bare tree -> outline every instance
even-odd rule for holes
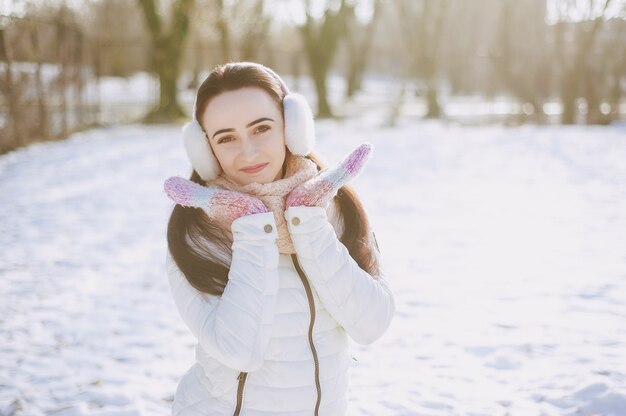
[[[559,3],[559,12],[562,20],[555,25],[558,61],[561,71],[561,98],[563,109],[561,123],[566,124],[574,124],[578,107],[576,101],[581,93],[581,84],[590,70],[589,58],[597,36],[604,22],[604,16],[612,0],[599,0],[603,2],[600,15],[596,17],[592,16],[598,0],[588,0],[586,7],[582,8],[580,3],[576,0],[564,0]],[[582,22],[574,24],[565,20],[565,17],[584,12],[585,17]],[[568,43],[569,32],[573,30],[573,35]]]
[[[610,106],[610,120],[614,120],[619,118],[619,107],[624,91],[621,86],[626,84],[626,42],[623,41],[626,23],[621,19],[617,19],[618,28],[615,32],[615,40],[611,48],[608,49],[614,53],[606,55],[614,59],[608,67],[610,72],[607,98]]]
[[[317,117],[321,118],[333,116],[327,97],[327,77],[340,41],[345,33],[345,26],[349,16],[354,13],[354,4],[345,0],[340,0],[340,3],[329,1],[326,5],[323,16],[319,19],[312,17],[311,0],[304,0],[306,20],[299,28],[303,40],[305,52],[316,90],[318,100]]]
[[[228,19],[226,15],[226,8],[224,4],[224,0],[216,0],[217,11],[215,26],[219,34],[220,45],[221,59],[224,62],[228,62],[230,59],[231,47],[231,40]]]
[[[127,77],[139,71],[147,70],[148,63],[144,51],[150,48],[151,41],[150,36],[143,25],[136,23],[143,19],[143,10],[136,1],[130,2],[126,0],[107,0],[93,3],[83,11],[86,16],[82,20],[85,33],[92,39],[97,40],[97,50],[93,53],[97,53],[102,65],[100,75],[105,75],[121,77]]]
[[[206,69],[208,64],[226,63],[232,60],[259,61],[262,49],[267,47],[267,40],[272,20],[270,15],[264,11],[265,0],[240,0],[235,2],[220,0],[196,0],[196,7],[190,19],[189,47],[186,52],[183,59],[183,70],[191,70],[191,76],[185,87],[196,89],[200,82],[199,78],[202,71]]]
[[[413,58],[410,67],[410,71],[415,77],[423,80],[425,84],[427,103],[428,107],[426,118],[438,118],[441,113],[438,96],[440,65],[439,66],[440,49],[444,32],[443,30],[444,20],[449,2],[448,0],[397,0],[398,20],[406,42],[406,47]]]
[[[619,67],[624,58],[619,52],[624,43],[624,21],[620,19],[612,19],[605,22],[601,32],[597,36],[591,59],[592,63],[586,72],[581,84],[581,94],[587,105],[585,123],[590,124],[608,124],[616,118],[617,112],[615,111],[619,106],[621,92]]]
[[[237,16],[242,16],[240,22],[243,29],[241,36],[241,59],[245,61],[253,61],[258,59],[260,49],[266,42],[270,28],[271,20],[269,16],[264,11],[264,0],[252,0],[244,12],[239,12]]]
[[[168,32],[164,27],[164,23],[157,12],[155,0],[138,0],[144,14],[152,42],[152,66],[159,76],[160,86],[160,97],[158,107],[152,110],[144,119],[148,122],[164,122],[173,120],[185,116],[177,100],[177,81],[179,76],[183,45],[188,33],[189,25],[189,16],[194,4],[194,0],[173,0],[171,15],[171,27]]]
[[[549,93],[547,78],[550,73],[549,67],[546,57],[546,48],[537,46],[545,44],[547,32],[545,23],[546,7],[546,0],[527,2],[521,2],[513,0],[498,1],[497,7],[499,7],[498,26],[491,55],[493,59],[498,80],[501,91],[517,99],[522,105],[523,110],[518,117],[518,122],[524,122],[529,115],[536,121],[544,121],[543,104]]]
[[[233,60],[255,61],[259,59],[259,52],[266,42],[271,24],[271,15],[264,12],[265,0],[240,0],[236,1],[216,0],[197,0],[197,10],[194,14],[191,29],[192,43],[195,49],[194,53],[200,53],[207,41],[214,42],[218,45],[219,53],[210,52],[220,62],[224,63]],[[191,59],[197,60],[197,56]]]
[[[45,93],[43,77],[41,51],[38,28],[34,21],[29,21],[29,33],[32,46],[30,60],[36,64],[35,69],[35,87],[37,99],[38,121],[37,130],[41,133],[42,138],[47,139],[49,134],[49,124],[48,113],[45,102]]]
[[[12,126],[12,130],[14,138],[12,143],[0,143],[0,150],[5,151],[12,148],[21,146],[25,144],[25,133],[22,119],[20,116],[20,102],[22,91],[22,83],[18,83],[13,77],[13,53],[12,46],[5,29],[0,28],[0,60],[6,62],[6,70],[4,76],[0,81],[0,92],[6,97],[9,104],[9,119]]]
[[[347,23],[348,29],[346,32],[346,43],[349,61],[348,65],[346,97],[352,97],[354,93],[360,89],[362,80],[362,76],[367,65],[367,60],[370,54],[375,27],[380,15],[381,7],[381,0],[373,0],[372,7],[372,17],[368,22],[361,24],[354,14],[350,15]]]

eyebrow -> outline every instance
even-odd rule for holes
[[[247,124],[246,127],[249,127],[260,122],[268,120],[273,122],[274,120],[270,118],[266,117],[262,117]],[[236,129],[232,128],[227,128],[225,129],[221,129],[215,132],[213,136],[214,139],[216,135],[217,135],[221,133],[233,131]]]

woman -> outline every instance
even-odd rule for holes
[[[270,69],[257,63],[241,62],[217,66],[198,89],[192,121],[183,128],[183,141],[194,170],[189,180],[173,176],[164,183],[168,196],[177,203],[169,219],[167,265],[170,285],[179,313],[197,340],[196,361],[179,382],[172,409],[172,415],[345,415],[347,411],[348,371],[352,361],[348,336],[361,344],[370,344],[384,334],[395,312],[395,302],[388,284],[382,276],[375,239],[357,195],[345,183],[357,175],[370,154],[371,145],[360,145],[336,168],[327,170],[311,150],[314,143],[314,123],[310,108],[302,96],[290,93],[281,78]]]

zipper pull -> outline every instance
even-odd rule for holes
[[[351,356],[354,361],[359,361],[354,357],[356,356]]]

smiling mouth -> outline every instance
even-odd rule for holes
[[[241,169],[241,171],[248,173],[256,173],[260,171],[266,167],[269,163],[263,163],[265,164],[261,164],[247,168]]]

